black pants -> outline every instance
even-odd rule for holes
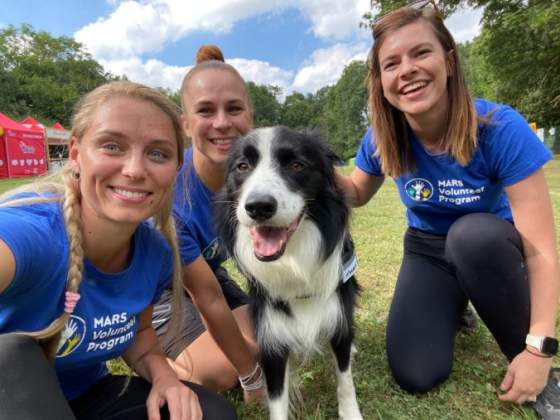
[[[406,232],[404,242],[404,255],[391,306],[387,329],[387,349],[390,368],[395,379],[402,388],[410,392],[426,392],[447,379],[451,372],[455,337],[461,315],[470,299],[483,322],[487,325],[505,356],[510,360],[525,348],[524,340],[529,328],[530,316],[530,295],[521,237],[512,224],[490,214],[476,213],[464,216],[453,224],[446,237],[434,236],[411,228]]]
[[[129,384],[125,387],[128,377],[110,375],[102,379],[82,396],[68,403],[62,393],[54,370],[37,344],[30,338],[14,334],[2,334],[0,338],[0,419],[51,420],[138,420],[147,419],[146,400],[151,388],[150,384],[142,378],[132,377]],[[203,418],[212,420],[237,419],[233,406],[223,397],[196,384],[186,383],[197,394],[203,413]],[[170,418],[165,406],[161,411],[162,419]]]

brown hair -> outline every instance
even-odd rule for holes
[[[180,90],[181,104],[184,112],[187,112],[187,110],[184,98],[187,91],[190,80],[198,73],[206,69],[214,69],[227,71],[234,75],[240,82],[244,88],[250,115],[251,119],[253,118],[253,108],[245,81],[234,67],[226,63],[222,51],[215,45],[202,45],[199,49],[196,55],[196,65],[189,70],[183,79]]]
[[[476,146],[478,121],[475,108],[460,63],[457,47],[452,35],[445,26],[441,14],[432,7],[420,9],[404,6],[383,16],[373,25],[373,34],[374,42],[368,58],[368,72],[367,81],[369,97],[369,106],[372,117],[372,139],[376,145],[376,153],[379,158],[383,172],[388,176],[397,177],[411,172],[416,168],[408,138],[408,125],[404,113],[392,106],[384,96],[381,80],[381,69],[379,59],[379,52],[384,40],[396,31],[405,26],[422,20],[430,25],[446,54],[450,71],[447,83],[447,92],[450,105],[448,111],[445,134],[440,145],[442,149],[463,166],[469,162]]]
[[[64,220],[69,243],[69,264],[66,282],[66,291],[78,292],[83,273],[83,264],[82,231],[79,183],[73,175],[71,166],[67,165],[59,173],[11,191],[0,196],[0,207],[4,207],[58,201],[62,202]],[[82,98],[77,104],[74,111],[72,133],[77,142],[81,141],[96,110],[113,97],[130,97],[148,101],[158,107],[169,117],[174,129],[176,138],[179,168],[183,160],[184,136],[176,105],[158,91],[139,84],[127,81],[117,81],[100,86]],[[175,330],[178,326],[183,292],[181,270],[181,265],[173,219],[171,215],[173,187],[172,184],[154,217],[155,224],[170,244],[174,257],[173,269],[173,311],[171,325]],[[61,332],[70,316],[68,313],[64,312],[48,326],[40,331],[26,333],[42,343],[46,353],[50,358],[54,358]],[[19,192],[32,192],[37,193],[36,197],[20,199],[10,199]]]

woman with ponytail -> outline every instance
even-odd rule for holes
[[[195,384],[183,384],[168,364],[151,325],[152,305],[169,285],[179,298],[182,292],[179,255],[171,211],[174,180],[182,163],[184,143],[182,126],[174,105],[157,91],[135,83],[120,81],[101,86],[84,97],[76,106],[69,152],[70,164],[59,173],[0,196],[0,372],[0,418],[57,420],[74,419],[170,419],[235,418],[233,408],[221,397]],[[104,362],[120,355],[137,376],[109,375]],[[172,302],[175,314],[180,312],[176,298]]]
[[[230,65],[225,63],[223,55],[218,46],[206,45],[198,51],[196,65],[186,74],[181,87],[181,98],[183,110],[183,127],[193,146],[185,151],[184,164],[177,179],[173,209],[178,234],[185,290],[183,309],[183,331],[179,336],[170,335],[161,339],[165,351],[179,376],[218,391],[229,389],[240,383],[247,401],[261,399],[264,395],[264,377],[256,358],[257,350],[247,304],[249,298],[230,277],[222,265],[226,258],[224,250],[220,248],[214,225],[212,204],[215,194],[224,184],[227,158],[236,139],[246,134],[252,126],[253,115],[247,88],[239,73]],[[166,331],[170,315],[169,306],[170,293],[166,290],[154,311],[154,325],[159,334]]]

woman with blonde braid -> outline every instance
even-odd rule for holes
[[[80,101],[75,111],[70,148],[70,165],[59,174],[7,193],[0,197],[0,372],[0,418],[23,419],[170,419],[235,418],[234,410],[223,398],[195,384],[182,384],[168,364],[151,326],[152,306],[172,279],[178,294],[182,293],[179,258],[173,222],[170,214],[174,181],[182,162],[184,142],[180,120],[172,103],[155,90],[130,82],[113,82],[95,89]],[[119,356],[140,376],[109,375],[104,362]],[[155,227],[145,221],[153,217]],[[54,371],[47,360],[54,359]]]

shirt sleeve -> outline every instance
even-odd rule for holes
[[[49,272],[54,264],[61,264],[58,252],[61,245],[57,237],[51,232],[47,231],[42,223],[23,218],[17,208],[3,209],[0,213],[0,238],[10,249],[14,255],[16,267],[14,278],[3,294],[14,295],[28,291],[41,284],[37,280],[45,272]]]
[[[158,261],[160,265],[159,276],[156,270],[153,277],[157,276],[155,287],[154,295],[150,304],[156,304],[159,300],[165,289],[171,286],[174,265],[173,260],[173,255],[171,247],[167,240],[158,232],[153,228],[151,232],[150,242],[156,244],[149,249],[151,249],[150,260]]]
[[[362,139],[356,155],[355,164],[358,168],[367,173],[371,175],[378,176],[383,176],[383,174],[378,157],[375,154],[376,149],[374,144],[372,140],[372,135],[371,128],[369,128]]]
[[[177,217],[175,217],[176,227],[179,246],[179,251],[181,258],[182,265],[189,265],[201,255],[202,255],[202,251],[200,247],[199,242],[196,238],[194,233],[189,224],[182,221]]]
[[[492,116],[490,121],[484,128],[486,134],[484,146],[486,150],[485,157],[490,168],[491,174],[505,186],[510,186],[528,177],[539,169],[552,158],[552,154],[536,135],[521,115],[509,106],[501,106]]]
[[[162,265],[162,269],[157,283],[155,292],[151,304],[154,305],[160,300],[161,296],[165,289],[172,286],[173,268],[174,267],[172,254],[170,249],[165,255],[165,259]]]

